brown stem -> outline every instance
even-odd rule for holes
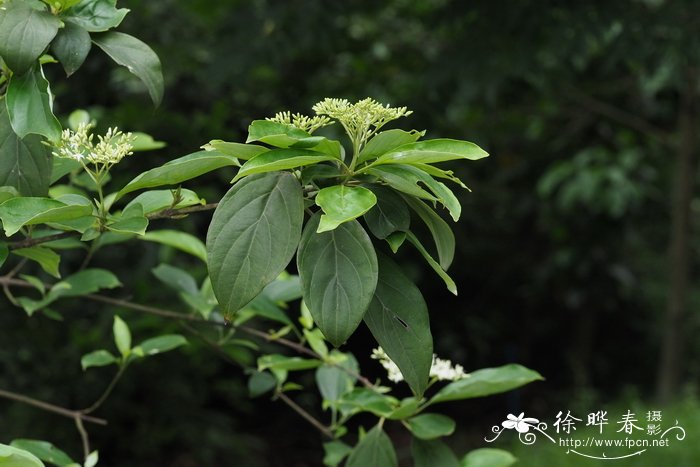
[[[0,389],[0,397],[8,399],[38,408],[42,410],[54,413],[73,419],[77,419],[101,425],[106,425],[107,421],[103,419],[87,415],[80,411],[68,409],[12,392]]]
[[[169,208],[153,213],[147,215],[146,217],[149,219],[175,218],[192,213],[215,209],[218,205],[218,203],[209,203],[204,205],[199,205],[182,208]]]
[[[277,393],[277,397],[287,404],[291,408],[316,428],[324,435],[332,440],[334,437],[332,431],[315,418],[304,409],[298,405],[282,392]]]
[[[84,456],[84,460],[88,460],[87,459],[90,453],[89,439],[88,434],[84,427],[80,416],[76,416],[74,420],[75,420],[76,427],[80,435],[82,443]]]

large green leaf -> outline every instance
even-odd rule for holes
[[[499,449],[489,448],[481,448],[469,452],[461,461],[461,467],[508,467],[516,463],[517,460],[510,452]]]
[[[455,431],[456,424],[453,419],[444,415],[431,413],[432,414],[421,414],[409,419],[407,425],[410,431],[418,438],[425,440],[429,440],[451,435]]]
[[[396,453],[390,439],[379,426],[374,426],[360,441],[351,454],[346,463],[346,467],[365,467],[376,466],[387,467],[398,466]]]
[[[339,225],[354,219],[362,215],[372,208],[377,201],[375,194],[366,188],[362,187],[351,187],[343,185],[337,185],[321,189],[316,196],[315,201],[317,205],[321,207],[324,213],[321,217],[318,229],[318,232],[323,232],[335,229]]]
[[[0,186],[11,186],[17,189],[22,196],[44,196],[48,193],[49,179],[51,172],[51,153],[47,146],[42,143],[42,138],[38,135],[28,135],[22,139],[12,129],[4,99],[0,99]]]
[[[387,164],[391,163],[408,164],[412,164],[416,163],[427,164],[459,159],[477,160],[488,156],[488,153],[475,144],[470,142],[450,139],[436,139],[410,143],[401,146],[379,157],[373,164]]]
[[[453,280],[440,265],[437,261],[435,261],[426,249],[412,232],[407,232],[406,237],[416,248],[421,254],[429,265],[443,280],[449,291],[455,295],[457,295],[457,286]]]
[[[37,457],[25,450],[2,444],[0,444],[0,466],[5,467],[44,467],[44,464]]]
[[[29,134],[40,134],[53,141],[59,140],[61,133],[61,126],[58,120],[54,115],[52,109],[51,95],[48,82],[43,75],[40,66],[37,65],[21,75],[12,75],[7,90],[6,103],[10,121],[14,131],[21,139]]]
[[[69,9],[66,13],[65,18],[79,25],[88,31],[93,32],[103,32],[118,26],[129,11],[128,9],[116,9],[116,0],[82,0],[79,4]]]
[[[443,442],[437,439],[428,441],[417,438],[413,438],[411,445],[411,453],[416,467],[433,467],[437,466],[444,467],[460,467],[460,463],[453,451]]]
[[[377,198],[377,204],[363,216],[370,231],[379,239],[385,239],[395,232],[404,232],[408,230],[410,225],[410,215],[406,203],[403,198],[391,189],[380,185],[371,185],[369,188],[374,192]]]
[[[81,67],[85,60],[90,50],[92,45],[89,33],[86,29],[70,21],[65,21],[64,26],[58,33],[51,45],[52,50],[57,59],[61,62],[67,76],[71,75]]]
[[[11,446],[27,451],[33,454],[43,461],[47,462],[60,467],[66,467],[78,465],[64,452],[57,448],[52,444],[48,442],[40,440],[22,439],[16,439],[11,442]],[[0,459],[0,466],[4,465]]]
[[[11,70],[16,74],[23,74],[32,66],[43,53],[58,31],[62,21],[47,11],[36,10],[22,1],[4,2],[0,11],[0,55]]]
[[[23,226],[58,221],[67,220],[92,215],[92,207],[81,205],[69,205],[59,201],[47,198],[33,197],[19,197],[10,199],[0,205],[0,215],[5,233],[8,237],[19,231]]]
[[[327,339],[336,346],[341,345],[356,329],[365,313],[374,293],[377,282],[377,257],[373,246],[366,232],[356,220],[348,221],[332,231],[317,233],[320,217],[319,212],[308,221],[303,233],[297,257],[297,263],[304,293],[304,299],[314,320]]]
[[[336,159],[332,156],[319,152],[306,149],[294,149],[276,149],[262,153],[252,158],[243,164],[233,180],[234,181],[253,174],[284,170],[314,164],[325,161]]]
[[[157,230],[144,233],[139,239],[159,243],[173,247],[190,254],[206,262],[206,248],[199,238],[188,233],[175,230]]]
[[[238,160],[234,157],[213,151],[200,151],[172,160],[161,166],[142,173],[129,182],[126,186],[119,191],[118,197],[124,196],[123,195],[140,189],[168,185],[175,185],[187,180],[195,178],[205,173],[227,166],[239,166]]]
[[[123,33],[111,31],[93,36],[93,42],[112,58],[118,64],[124,66],[144,83],[154,104],[159,105],[163,96],[164,86],[160,60],[153,50],[145,43],[134,37]]]
[[[398,265],[385,255],[379,255],[379,279],[375,293],[364,320],[377,341],[388,355],[398,366],[405,380],[417,395],[422,395],[427,386],[433,355],[433,342],[430,330],[428,311],[424,300],[419,290],[403,273]]]
[[[401,164],[388,164],[368,169],[367,172],[383,180],[392,187],[397,190],[410,195],[425,199],[436,200],[446,207],[455,222],[459,219],[461,212],[461,206],[459,201],[451,190],[445,185],[435,179],[425,172],[413,166]],[[428,187],[432,195],[424,190],[422,186]]]
[[[539,373],[517,364],[510,364],[499,367],[477,370],[464,378],[453,382],[444,387],[430,399],[429,404],[450,401],[481,397],[509,391],[534,381],[543,379]]]
[[[412,130],[408,132],[398,129],[393,129],[381,132],[374,136],[365,146],[360,153],[357,162],[361,163],[380,156],[386,153],[406,144],[414,142],[425,134],[425,131],[420,132],[416,130]]]
[[[59,268],[60,256],[52,250],[48,248],[40,246],[33,246],[35,247],[24,248],[12,250],[12,253],[29,259],[38,263],[45,272],[55,277],[60,277]]]
[[[283,271],[293,256],[299,242],[303,218],[303,197],[300,185],[291,173],[277,172],[268,174],[252,176],[240,181],[231,188],[219,203],[209,227],[206,243],[209,270],[214,291],[224,313],[229,316],[239,310],[254,298]]]
[[[445,270],[449,268],[454,257],[455,247],[455,240],[453,232],[447,223],[431,208],[421,201],[412,197],[404,196],[406,203],[414,210],[427,226],[431,233],[436,246],[440,266]]]

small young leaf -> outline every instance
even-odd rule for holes
[[[303,333],[310,347],[318,354],[323,358],[328,357],[328,349],[325,343],[322,333],[317,328],[312,331],[305,329],[304,328]]]
[[[181,335],[174,334],[160,336],[146,340],[139,344],[139,346],[142,350],[145,356],[150,356],[166,352],[187,344],[186,338]]]
[[[149,151],[160,149],[166,147],[166,143],[162,141],[158,141],[154,139],[151,135],[141,132],[132,132],[132,136],[135,138],[132,144],[132,149],[134,152]]]
[[[347,461],[346,467],[359,467],[378,466],[387,467],[398,466],[396,453],[390,439],[379,426],[375,426],[360,441],[351,454]]]
[[[449,435],[453,433],[456,425],[455,421],[449,417],[439,414],[421,414],[407,420],[408,427],[413,434],[418,438],[425,440],[429,440]]]
[[[444,387],[430,399],[429,404],[480,397],[506,392],[537,380],[544,380],[539,373],[516,364],[509,364],[500,367],[477,370],[464,378],[453,382]]]
[[[118,64],[124,66],[144,83],[154,104],[158,106],[162,99],[164,87],[160,61],[157,55],[148,45],[136,38],[127,34],[112,31],[93,36],[93,42],[112,58]]]
[[[461,460],[461,467],[508,467],[516,463],[517,459],[510,453],[501,449],[487,448],[480,448],[470,452]]]
[[[117,362],[119,360],[107,350],[97,350],[85,355],[81,359],[81,364],[83,371],[90,367],[99,367],[109,365]]]
[[[99,460],[99,452],[96,450],[90,453],[86,458],[83,467],[95,467],[97,464]]]
[[[325,214],[321,216],[317,232],[319,233],[332,230],[341,224],[354,219],[362,215],[372,208],[377,203],[377,198],[373,192],[363,187],[350,187],[342,185],[337,185],[321,189],[316,196],[315,201],[318,206],[320,206]]]
[[[131,334],[127,325],[119,316],[115,315],[114,320],[113,328],[114,340],[117,348],[123,356],[127,356],[131,349]]]
[[[113,232],[127,234],[135,234],[141,236],[145,235],[149,222],[148,218],[141,216],[135,216],[133,217],[124,217],[114,222],[107,225],[107,229]]]
[[[304,292],[304,299],[316,323],[328,340],[336,346],[341,345],[355,330],[364,316],[377,284],[377,262],[375,250],[367,234],[358,222],[354,220],[342,224],[333,231],[317,233],[320,217],[317,212],[307,223],[302,236],[297,257],[297,264]]]
[[[212,218],[206,241],[208,264],[213,288],[224,313],[229,316],[238,311],[260,293],[264,287],[278,277],[292,258],[299,242],[303,217],[303,197],[300,185],[291,173],[278,172],[250,177],[235,184],[221,200]]]

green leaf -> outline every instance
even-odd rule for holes
[[[386,240],[394,254],[396,253],[405,241],[406,237],[406,232],[395,232],[387,237]]]
[[[126,323],[116,314],[114,317],[113,329],[114,339],[117,348],[123,356],[127,356],[131,350],[131,334],[129,329]]]
[[[258,371],[262,371],[268,369],[294,371],[310,369],[318,367],[322,362],[315,359],[306,359],[299,357],[289,357],[277,354],[271,354],[269,355],[264,355],[258,358]]]
[[[323,444],[324,452],[324,456],[323,460],[324,466],[331,467],[337,467],[343,460],[346,457],[352,452],[352,447],[340,441],[334,440]]]
[[[509,391],[534,381],[544,379],[539,373],[516,364],[509,364],[500,367],[477,370],[464,378],[453,382],[444,387],[430,399],[429,404],[450,401],[482,397]]]
[[[376,204],[377,199],[374,193],[366,188],[362,187],[350,187],[343,185],[337,185],[321,189],[316,196],[315,201],[318,206],[320,206],[325,214],[321,216],[317,232],[319,233],[332,230],[341,224],[354,219],[362,215],[372,208]]]
[[[414,198],[403,196],[407,204],[416,212],[426,225],[430,231],[434,240],[438,254],[439,262],[440,266],[445,270],[449,268],[454,257],[455,247],[455,240],[453,232],[447,223],[432,209],[423,202]]]
[[[28,451],[14,447],[2,444],[0,444],[0,466],[5,467],[44,467],[44,464],[36,457]]]
[[[445,467],[460,467],[460,463],[454,453],[445,443],[438,439],[429,441],[422,440],[417,438],[413,438],[411,445],[412,456],[415,463],[414,467],[432,467],[436,466]]]
[[[162,282],[177,291],[180,291],[196,295],[199,291],[195,279],[187,272],[179,268],[166,264],[161,264],[152,269],[152,273]]]
[[[132,136],[135,138],[132,144],[132,150],[135,152],[146,151],[150,151],[160,149],[166,147],[167,144],[164,142],[155,140],[152,136],[142,132],[132,132]]]
[[[38,263],[44,271],[53,276],[59,279],[60,275],[58,268],[60,260],[60,256],[52,250],[48,248],[39,246],[25,248],[12,250],[12,253],[29,259]]]
[[[488,153],[475,144],[470,142],[450,139],[435,139],[405,144],[379,157],[373,164],[390,164],[394,163],[403,164],[412,164],[416,163],[427,164],[435,163],[459,159],[477,160],[488,156]]]
[[[113,232],[128,234],[135,234],[141,236],[145,235],[149,222],[148,218],[141,216],[134,216],[132,217],[123,217],[116,221],[107,225],[107,229]]]
[[[145,188],[168,185],[176,185],[184,181],[198,177],[203,174],[227,166],[239,166],[238,161],[233,157],[212,151],[198,151],[198,152],[170,161],[162,166],[144,172],[136,177],[118,192],[118,198],[133,191]]]
[[[51,46],[54,54],[61,63],[65,71],[67,76],[70,76],[82,66],[90,50],[92,45],[89,32],[84,28],[70,21],[65,21],[64,26],[58,33]]]
[[[302,297],[303,295],[301,288],[300,278],[294,274],[294,276],[284,273],[274,281],[266,286],[263,293],[266,297],[275,302],[288,302],[296,300]]]
[[[428,311],[424,300],[419,290],[403,273],[400,267],[385,255],[379,255],[379,279],[375,293],[364,320],[377,341],[391,359],[396,363],[406,381],[417,396],[421,396],[426,389],[433,357],[433,342],[430,330]]]
[[[107,32],[93,36],[93,42],[112,58],[118,64],[124,66],[144,83],[154,104],[158,106],[162,99],[164,87],[160,61],[154,51],[146,44],[140,40],[130,35],[118,32]]]
[[[260,372],[257,371],[252,373],[248,381],[248,388],[250,397],[253,398],[257,397],[273,389],[277,384],[277,380],[273,375],[266,371]]]
[[[154,338],[148,339],[139,344],[139,346],[142,350],[145,356],[150,356],[170,351],[188,343],[184,336],[176,334],[170,334],[168,335],[162,335]]]
[[[391,129],[393,130],[384,131],[377,134],[367,143],[360,153],[358,159],[358,164],[378,157],[403,145],[414,142],[424,135],[425,131],[412,130],[408,132],[398,129]]]
[[[234,182],[242,178],[253,174],[285,170],[335,159],[333,157],[319,152],[306,149],[294,149],[276,149],[262,153],[252,158],[243,164],[233,180]]]
[[[425,440],[429,440],[450,435],[454,432],[456,424],[453,419],[441,414],[421,414],[407,420],[409,430],[418,438]]]
[[[299,242],[303,218],[303,197],[300,185],[291,173],[279,172],[249,177],[235,184],[221,200],[213,216],[208,232],[206,241],[208,264],[213,288],[224,313],[229,316],[239,310],[259,294],[265,286],[277,278],[292,258]]]
[[[287,148],[299,142],[313,137],[307,132],[291,125],[282,123],[265,120],[255,120],[249,125],[248,132],[248,136],[246,143],[258,141],[280,148]],[[314,139],[312,145],[317,144],[317,139]]]
[[[6,260],[9,254],[9,249],[7,243],[3,242],[1,243],[0,244],[0,267],[3,267],[2,266]]]
[[[49,12],[33,9],[24,2],[18,1],[5,2],[0,10],[0,55],[9,68],[16,74],[22,75],[35,63],[56,35],[61,24],[60,20]]]
[[[16,135],[10,123],[6,104],[4,99],[0,99],[0,185],[14,187],[22,196],[45,196],[48,192],[49,180],[51,173],[51,153],[48,147],[42,143],[42,138],[38,135],[28,135],[23,139]]]
[[[381,166],[370,168],[367,172],[382,179],[393,188],[406,194],[433,201],[437,200],[447,208],[455,222],[459,219],[461,212],[461,206],[458,200],[450,189],[442,183],[437,181],[425,172],[415,167],[399,164],[389,164]],[[421,186],[427,187],[430,191],[432,195],[424,190]]]
[[[199,238],[185,232],[173,230],[158,230],[147,232],[139,238],[142,240],[154,242],[170,246],[192,255],[206,262],[206,248]]]
[[[11,442],[11,446],[27,451],[33,454],[41,460],[55,465],[61,467],[67,467],[72,464],[75,465],[75,462],[64,452],[55,447],[54,445],[48,442],[39,440],[23,439],[16,439]],[[4,464],[0,461],[0,465]]]
[[[385,239],[395,232],[404,232],[408,230],[410,226],[410,214],[405,202],[400,195],[389,188],[378,185],[368,186],[376,196],[377,202],[375,206],[364,215],[365,220],[369,229],[376,238]]]
[[[399,402],[394,398],[367,388],[357,388],[344,395],[338,403],[338,407],[345,416],[363,411],[372,413],[380,417],[386,417],[394,411]]]
[[[398,466],[396,453],[390,439],[382,430],[380,426],[374,426],[360,441],[351,454],[346,463],[346,467],[361,467],[378,466],[387,467]]]
[[[130,10],[126,9],[117,9],[115,6],[117,0],[84,0],[66,12],[65,18],[81,26],[91,32],[103,32],[118,26]]]
[[[233,142],[227,142],[220,140],[213,140],[201,147],[208,151],[215,151],[240,160],[247,160],[269,150],[268,148],[262,146],[250,144],[244,144]]]
[[[304,299],[316,323],[328,340],[335,346],[339,346],[352,334],[359,324],[368,307],[377,284],[377,257],[373,246],[367,234],[356,220],[348,221],[332,231],[317,233],[320,217],[318,213],[307,222],[299,247],[297,258],[297,264],[304,294]]]
[[[304,328],[303,334],[312,350],[318,354],[325,359],[328,355],[328,349],[326,345],[322,334],[319,329],[313,329],[313,331],[308,330]]]
[[[481,448],[470,452],[461,460],[461,467],[508,467],[516,463],[517,459],[510,453],[501,449],[487,448]]]
[[[199,198],[195,192],[185,189],[177,190],[151,190],[140,194],[125,206],[124,211],[126,211],[136,204],[140,204],[143,210],[143,214],[149,214],[170,208],[181,208],[196,205],[201,205],[206,204],[204,200]],[[177,191],[179,198],[178,204],[174,204],[175,202],[174,192]]]
[[[49,83],[44,76],[39,65],[20,75],[13,75],[7,88],[6,103],[12,128],[19,137],[23,138],[29,134],[37,134],[42,135],[52,141],[59,140],[61,133],[61,126],[58,120],[54,115],[52,109],[52,97],[49,87]]]
[[[81,359],[81,364],[83,371],[91,367],[98,367],[110,365],[118,362],[118,359],[108,351],[103,349],[101,350],[97,350],[85,355]]]
[[[83,467],[95,467],[97,464],[99,460],[99,452],[96,450],[88,454],[88,455],[85,460],[84,465]]]
[[[391,412],[387,417],[388,419],[395,420],[402,420],[408,418],[412,416],[419,411],[422,402],[422,398],[409,397],[402,400],[400,406]]]
[[[354,387],[355,382],[357,378],[352,376],[349,372],[344,370],[340,366],[355,374],[359,374],[359,366],[355,358],[350,354],[344,354],[346,359],[334,365],[326,364],[317,368],[315,376],[317,386],[324,400],[333,403],[339,400],[345,394],[351,391]]]
[[[448,290],[455,295],[458,295],[457,286],[453,280],[444,270],[437,261],[436,262],[412,232],[407,232],[406,237],[416,248],[421,254],[433,270],[442,278],[446,285]]]
[[[92,214],[92,208],[81,205],[69,205],[53,199],[34,197],[20,197],[9,199],[0,205],[0,219],[2,220],[5,233],[8,237],[19,231],[23,226],[58,221],[73,219],[80,217],[87,216]]]
[[[19,191],[15,187],[11,186],[0,186],[0,204],[1,204],[9,199],[20,196]]]

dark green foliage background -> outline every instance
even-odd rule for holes
[[[162,59],[167,90],[161,107],[154,111],[139,81],[94,50],[81,70],[66,80],[59,66],[47,69],[57,98],[55,112],[65,116],[75,108],[88,108],[102,124],[146,132],[170,144],[165,150],[128,157],[112,175],[123,184],[139,172],[193,151],[211,139],[242,141],[249,122],[281,110],[306,111],[322,97],[372,98],[415,110],[401,128],[429,129],[428,138],[447,137],[474,141],[493,155],[487,159],[454,168],[474,193],[460,192],[464,215],[456,227],[457,255],[450,272],[461,290],[454,298],[414,254],[399,254],[403,270],[420,284],[430,311],[437,354],[463,363],[467,370],[516,361],[541,372],[547,379],[520,392],[474,404],[456,403],[451,413],[462,430],[450,441],[460,452],[483,445],[482,436],[507,413],[530,407],[552,420],[560,408],[585,399],[585,411],[615,399],[631,387],[644,396],[653,395],[668,281],[667,244],[669,239],[671,174],[676,154],[652,131],[639,131],[639,119],[677,140],[677,120],[686,74],[698,66],[698,4],[688,1],[569,2],[351,1],[304,1],[164,0],[148,2],[122,0],[119,5],[133,10],[121,27],[150,44]],[[170,465],[303,466],[320,464],[320,436],[281,403],[247,399],[244,375],[197,345],[134,365],[99,414],[110,420],[109,427],[94,429],[93,441],[106,465]],[[61,324],[38,315],[28,320],[23,312],[0,300],[0,386],[75,408],[86,404],[100,392],[110,370],[80,371],[79,356],[110,341],[111,315],[97,305],[70,301],[61,307],[66,319]],[[164,259],[204,275],[193,262],[151,244],[139,243],[97,256],[94,266],[116,268],[137,300],[178,308],[178,301],[155,281],[149,271]],[[71,422],[0,400],[0,439],[23,437],[45,439],[76,454],[80,449]],[[212,202],[227,190],[233,172],[222,170],[188,186]],[[180,330],[175,324],[121,313],[140,338]],[[698,381],[698,345],[690,339],[681,365],[684,382]],[[365,352],[369,337],[365,329],[349,341],[371,376],[381,373]],[[203,237],[210,217],[205,213],[177,223]],[[691,284],[697,284],[699,243],[697,234],[691,235]],[[698,314],[688,314],[684,329],[688,337],[697,333]],[[303,395],[298,402],[315,411],[319,401]],[[687,309],[697,311],[700,300],[695,286]],[[700,200],[695,195],[691,221],[697,226]],[[398,438],[399,457],[409,454]]]

